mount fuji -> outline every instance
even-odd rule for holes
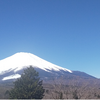
[[[1,66],[0,71],[0,76],[4,76],[9,73],[13,72],[13,73],[12,75],[8,74],[10,75],[2,78],[4,79],[1,80],[5,80],[19,78],[20,76],[19,72],[23,69],[31,65],[32,66],[36,69],[38,69],[42,70],[46,72],[52,73],[53,71],[55,72],[59,72],[63,71],[67,72],[72,73],[72,71],[65,68],[63,68],[54,64],[51,63],[41,58],[40,58],[37,56],[33,54],[29,53],[19,52],[21,53],[17,53],[13,55],[2,60],[0,60],[0,68]]]
[[[59,66],[51,63],[33,54],[24,52],[20,52],[18,53],[17,53],[13,55],[2,60],[0,60],[0,81],[11,80],[16,79],[20,77],[21,77],[21,73],[23,72],[23,68],[24,69],[30,66],[30,65],[35,68],[37,72],[38,71],[40,76],[43,80],[48,79],[50,79],[52,77],[57,77],[55,78],[59,77],[58,78],[61,76],[64,76],[68,78],[82,77],[83,78],[96,78],[83,72],[76,71],[72,71],[70,70]]]

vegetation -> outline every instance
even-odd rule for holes
[[[41,82],[37,72],[32,68],[34,67],[27,68],[29,69],[24,70],[24,72],[21,76],[21,78],[17,79],[14,83],[13,85],[12,82],[6,83],[0,83],[0,99],[6,99],[10,98],[19,99],[43,99],[41,98],[46,99],[100,99],[100,80],[98,79],[94,80],[89,79],[79,80],[79,76],[78,79],[70,78],[68,79],[67,77],[67,81],[63,81],[66,79],[60,78],[56,80],[55,78],[53,81],[48,81],[48,84],[45,80],[42,84],[42,80]],[[8,90],[10,91],[7,91]]]
[[[21,78],[18,78],[14,83],[14,88],[12,89],[8,92],[10,99],[42,99],[44,95],[44,90],[45,92],[44,88],[43,90],[42,81],[40,81],[40,78],[38,76],[38,71],[37,73],[31,65],[29,68],[25,69],[23,75],[22,73]]]
[[[79,86],[79,87],[71,85],[68,86],[64,85],[61,86],[61,85],[56,86],[56,88],[53,84],[51,89],[50,87],[52,86],[48,87],[50,88],[45,87],[46,90],[48,90],[48,92],[45,92],[44,100],[45,99],[100,99],[100,89],[99,88],[94,86],[95,87],[90,86],[89,88],[87,84],[86,88],[85,86]],[[61,89],[58,88],[59,86],[60,88]]]
[[[96,85],[90,84],[88,82],[86,83],[85,83],[81,85],[75,83],[73,84],[59,84],[43,83],[43,87],[45,90],[43,99],[61,99],[59,98],[68,99],[76,99],[74,98],[79,99],[100,99],[100,84],[94,84]],[[5,94],[7,90],[10,90],[15,86],[10,82],[5,84],[3,83],[2,85],[0,82],[0,99],[7,99],[10,97],[6,94]]]

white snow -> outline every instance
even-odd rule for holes
[[[62,70],[67,71],[71,73],[72,73],[72,71],[65,68],[63,68],[54,64],[51,63],[47,61],[42,59],[43,58],[39,58],[39,57],[35,55],[30,53],[20,52],[18,53],[17,53],[13,55],[2,60],[0,60],[0,74],[1,74],[5,71],[9,70],[10,69],[15,71],[13,72],[17,72],[17,71],[22,69],[26,67],[24,66],[28,66],[31,65],[37,67],[41,69],[49,72],[51,70],[58,71]]]
[[[22,76],[18,74],[13,74],[15,75],[12,75],[5,77],[2,79],[3,81],[6,80],[19,78]]]

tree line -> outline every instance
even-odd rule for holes
[[[25,69],[20,78],[19,78],[13,83],[13,87],[12,87],[5,92],[6,99],[100,99],[100,88],[97,86],[90,86],[90,85],[86,83],[82,85],[80,85],[74,82],[71,82],[74,84],[63,84],[63,80],[60,80],[60,82],[58,82],[54,80],[54,83],[52,84],[46,84],[45,82],[45,85],[41,79],[40,81],[39,73],[31,66],[26,69]],[[0,97],[2,100],[2,96],[0,93]],[[4,88],[0,88],[1,92],[3,89]],[[60,83],[62,84],[57,84]]]

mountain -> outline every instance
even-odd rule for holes
[[[45,81],[50,81],[50,79],[52,80],[53,78],[60,79],[58,78],[63,77],[63,79],[77,79],[77,78],[81,79],[79,78],[84,79],[94,79],[96,78],[83,72],[77,71],[72,71],[68,69],[64,68],[61,67],[51,63],[35,55],[30,53],[20,52],[18,53],[17,53],[13,55],[2,60],[0,60],[0,81],[11,80],[11,79],[15,79],[20,77],[22,72],[23,72],[23,68],[24,69],[30,66],[30,65],[34,67],[39,73],[40,77]]]

